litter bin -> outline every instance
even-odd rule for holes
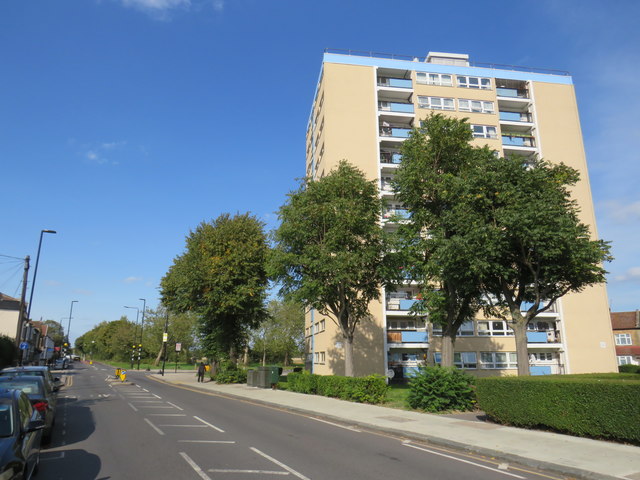
[[[249,369],[248,371],[247,369],[247,386],[256,386],[256,376],[257,372],[253,369]]]
[[[269,367],[259,366],[255,377],[256,385],[254,386],[261,388],[270,388],[270,372]]]

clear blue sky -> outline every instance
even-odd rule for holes
[[[640,149],[638,80],[640,71],[640,2],[633,0],[602,1],[474,2],[287,0],[4,0],[0,6],[0,196],[2,207],[0,254],[35,259],[40,229],[58,230],[44,239],[31,317],[60,320],[66,328],[70,302],[76,299],[71,329],[72,340],[100,322],[133,313],[122,306],[157,305],[159,281],[184,246],[184,238],[198,223],[223,213],[251,211],[273,228],[276,211],[304,171],[305,130],[324,47],[424,56],[429,51],[469,53],[472,61],[522,65],[571,71],[576,87],[600,236],[613,242],[614,263],[609,264],[609,298],[613,311],[639,309],[640,251],[637,245],[640,234]],[[18,261],[0,257],[0,292],[19,297],[21,273]]]

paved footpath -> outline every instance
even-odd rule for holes
[[[502,460],[521,464],[583,479],[617,479],[640,480],[640,447],[540,431],[517,428],[438,415],[401,410],[279,390],[264,389],[235,384],[229,385],[219,385],[214,382],[197,383],[195,372],[165,372],[165,376],[150,374],[151,378],[161,381],[225,396],[240,398],[245,400],[312,415],[366,429],[385,432],[405,438],[470,451]]]

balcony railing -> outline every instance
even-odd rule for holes
[[[389,87],[401,88],[405,88],[412,89],[412,80],[408,79],[395,78],[389,77],[378,77],[378,86]]]
[[[402,159],[402,155],[397,152],[393,152],[383,151],[380,153],[381,163],[396,164],[400,164]]]
[[[411,217],[408,211],[404,209],[389,209],[391,210],[386,210],[383,215],[384,220],[385,219],[389,219],[394,218],[401,220],[407,220]]]
[[[414,105],[411,103],[392,102],[384,101],[379,102],[379,110],[382,111],[400,113],[414,113]]]
[[[387,299],[387,310],[392,310],[409,311],[412,307],[418,300],[416,299],[393,299],[393,302],[391,299]]]
[[[428,332],[424,331],[387,331],[387,341],[390,343],[428,343]]]
[[[527,113],[513,112],[500,111],[499,116],[500,120],[504,121],[519,122],[532,122],[531,114]]]
[[[528,91],[523,89],[507,88],[501,87],[496,88],[497,96],[501,97],[520,98],[529,99]]]
[[[502,133],[502,145],[509,146],[531,147],[535,147],[534,138],[529,136],[525,136],[517,134],[508,134]]]
[[[403,127],[398,127],[384,126],[380,128],[380,136],[387,137],[404,138],[408,138],[410,133],[411,129]]]

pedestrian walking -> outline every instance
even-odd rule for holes
[[[198,366],[197,374],[198,382],[204,382],[204,380],[205,366],[203,362],[200,362],[200,364]]]

